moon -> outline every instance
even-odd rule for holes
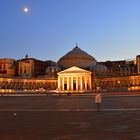
[[[29,10],[27,7],[24,7],[24,11],[26,14]]]

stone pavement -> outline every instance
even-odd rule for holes
[[[131,96],[119,97],[103,97],[102,110],[99,112],[96,111],[96,107],[94,103],[94,97],[92,96],[46,96],[42,97],[5,97],[7,98],[0,97],[0,125],[1,123],[0,132],[0,140],[140,140],[140,97],[136,96],[130,97]]]

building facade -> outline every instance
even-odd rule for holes
[[[0,59],[0,77],[14,77],[16,74],[16,61],[14,59],[4,58],[5,59]]]
[[[137,55],[136,58],[137,69],[137,73],[140,74],[140,55]]]
[[[0,59],[0,92],[4,91],[13,90],[11,91],[19,90],[36,91],[42,89],[49,91],[54,91],[58,90],[64,92],[88,92],[92,91],[97,87],[95,86],[100,86],[102,92],[128,91],[140,91],[140,55],[136,55],[136,59],[132,60],[110,61],[103,62],[99,62],[92,56],[86,52],[82,50],[77,46],[74,48],[59,59],[57,63],[50,60],[44,61],[38,60],[33,58],[29,58],[27,54],[24,58],[20,60],[8,59]]]
[[[137,68],[137,64],[135,60],[124,60],[120,61],[113,61],[99,62],[100,63],[106,66],[107,67],[107,71],[106,76],[125,76],[134,75],[138,74]]]
[[[26,78],[37,77],[39,75],[43,75],[45,72],[46,65],[44,61],[41,61],[33,58],[29,58],[27,54],[25,57],[26,58],[17,61],[18,67],[18,77],[22,77],[24,78],[28,77]]]
[[[74,67],[71,67],[58,73],[58,89],[64,91],[82,91],[86,90],[84,91],[90,90],[92,89],[91,76],[91,72],[77,67],[76,66],[72,66]]]

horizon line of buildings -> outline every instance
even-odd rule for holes
[[[41,88],[46,89],[55,90],[59,88],[63,91],[77,91],[75,90],[82,91],[89,91],[94,89],[97,85],[101,87],[102,91],[117,91],[119,88],[119,91],[129,91],[129,89],[134,90],[140,90],[140,55],[136,55],[136,59],[132,60],[107,61],[105,62],[97,62],[95,58],[91,56],[82,50],[77,46],[73,50],[69,52],[61,58],[56,62],[49,60],[46,61],[38,60],[34,58],[30,58],[26,54],[25,58],[18,60],[7,58],[0,58],[0,89],[37,89]],[[88,78],[87,76],[88,73]]]
[[[51,68],[53,69],[52,72],[55,74],[52,76],[56,76],[57,72],[61,69],[57,68],[55,70],[55,67],[59,67],[58,66],[57,62],[56,62],[49,60],[44,61],[33,58],[29,58],[27,54],[26,53],[25,58],[18,60],[17,60],[10,58],[0,58],[0,78],[9,77],[16,77],[31,78],[49,74],[49,69],[51,72]],[[137,54],[136,59],[130,60],[109,61],[101,62],[96,62],[99,64],[106,66],[107,68],[106,74],[103,76],[120,76],[131,75],[135,75],[140,74],[140,55],[138,55]],[[100,73],[100,69],[99,72],[97,70],[96,74]],[[100,65],[99,66],[100,68]]]

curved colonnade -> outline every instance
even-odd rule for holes
[[[105,91],[109,91],[107,92],[112,91],[139,91],[140,89],[140,75],[135,75],[137,76],[127,76],[121,77],[105,78],[100,78],[96,79],[96,84],[101,87],[102,90]]]
[[[30,90],[34,90],[42,88],[46,90],[55,90],[57,87],[57,79],[46,79],[48,80],[44,79],[43,80],[41,79],[16,79],[12,78],[14,79],[10,78],[0,78],[0,89],[14,89],[21,90],[25,89]]]
[[[90,81],[93,81],[91,86],[92,86],[94,90],[95,87],[95,82],[96,84],[96,85],[101,87],[102,92],[106,92],[121,91],[139,91],[140,89],[140,76],[127,76],[123,77],[105,78],[97,78]],[[30,90],[37,90],[41,88],[47,90],[56,90],[58,87],[58,79],[24,79],[16,78],[18,79],[12,78],[0,78],[0,89],[6,89],[23,90],[25,89]],[[69,91],[68,89],[64,90],[62,88],[62,91]],[[81,90],[81,88],[77,90]],[[73,90],[76,91],[77,89]],[[71,92],[71,89],[70,90]],[[91,90],[92,92],[92,89]]]

